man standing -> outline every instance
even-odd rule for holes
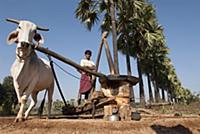
[[[90,92],[92,88],[93,81],[92,79],[92,75],[89,74],[85,72],[79,70],[79,71],[81,74],[80,86],[78,98],[78,103],[79,105],[81,101],[81,97],[84,93],[85,96],[85,99],[88,99]],[[92,71],[95,71],[96,67],[94,63],[90,58],[91,58],[92,54],[91,50],[86,50],[85,53],[85,58],[81,60],[80,64],[81,66],[86,68]]]

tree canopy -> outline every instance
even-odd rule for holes
[[[5,77],[2,84],[0,84],[0,106],[2,110],[1,112],[0,110],[0,114],[2,111],[2,114],[12,114],[14,109],[18,102],[16,94],[14,89],[13,82],[13,78],[10,76],[6,76],[8,77]]]

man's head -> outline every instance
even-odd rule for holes
[[[86,59],[90,60],[90,58],[92,54],[91,50],[87,50],[86,49],[85,54]]]

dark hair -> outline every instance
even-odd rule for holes
[[[92,51],[90,50],[86,50],[85,53],[86,54],[92,55]]]

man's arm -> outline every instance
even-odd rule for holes
[[[96,67],[93,61],[90,62],[90,66],[89,66],[83,62],[85,61],[83,60],[81,60],[80,65],[83,67],[92,71],[95,71],[96,69]],[[78,70],[78,72],[82,73],[84,71]]]
[[[84,61],[83,58],[80,62],[80,66],[84,67]],[[77,69],[78,72],[81,73],[84,71]]]
[[[91,70],[94,71],[96,70],[96,66],[94,65],[90,66],[86,66],[86,68]]]

